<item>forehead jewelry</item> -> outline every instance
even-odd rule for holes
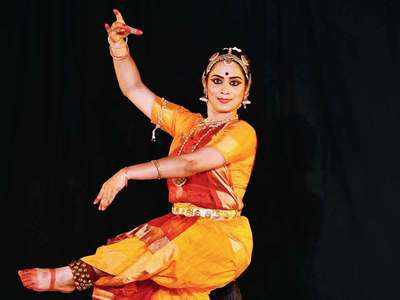
[[[232,52],[232,50],[234,50],[240,53],[243,51],[239,48],[235,47],[231,48],[233,47],[228,47],[230,48],[223,48],[223,50],[228,50],[228,53],[231,54]]]
[[[245,73],[247,80],[250,80],[250,76],[248,68],[249,64],[249,63],[245,57],[245,56],[241,54],[240,58],[232,53],[232,49],[239,53],[243,52],[242,51],[242,50],[236,47],[230,48],[232,47],[228,48],[223,48],[223,50],[228,50],[228,53],[224,54],[220,54],[219,52],[214,53],[210,58],[209,63],[203,75],[206,76],[210,71],[215,64],[223,60],[225,64],[231,64],[233,61],[239,64]]]

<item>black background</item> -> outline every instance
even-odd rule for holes
[[[205,113],[204,104],[197,100],[202,95],[201,74],[209,56],[221,47],[236,46],[245,50],[252,60],[254,84],[250,96],[252,104],[239,115],[255,127],[259,142],[256,164],[245,198],[245,214],[250,220],[254,236],[253,263],[238,280],[244,299],[363,299],[398,299],[398,255],[400,248],[398,243],[400,178],[399,141],[399,1],[314,0],[272,1],[77,1],[66,1],[17,1],[4,7],[1,34],[5,51],[2,58],[2,100],[3,158],[1,179],[4,264],[11,267],[4,270],[3,291],[11,293],[11,299],[90,299],[89,294],[39,294],[23,289],[16,275],[17,269],[34,266],[49,267],[64,265],[72,259],[91,253],[108,238],[167,212],[169,208],[165,184],[157,181],[131,182],[106,212],[98,212],[91,204],[102,183],[125,165],[138,163],[166,155],[170,138],[159,130],[157,143],[150,143],[152,125],[120,92],[114,75],[103,24],[114,20],[112,8],[119,8],[127,23],[144,31],[141,37],[130,36],[129,44],[144,81],[155,93],[194,111]]]

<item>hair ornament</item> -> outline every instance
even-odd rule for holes
[[[211,55],[208,66],[207,66],[205,71],[203,74],[203,78],[208,75],[214,65],[219,62],[224,61],[225,64],[231,64],[233,61],[239,64],[242,69],[243,70],[248,81],[250,81],[251,77],[251,75],[249,71],[249,62],[243,54],[241,49],[236,47],[231,47],[227,48],[224,48],[221,50],[228,53],[222,54],[221,55],[221,51],[215,53]],[[232,52],[233,50],[241,54],[233,54]]]
[[[214,53],[210,58],[209,61],[213,61],[215,59],[219,56],[219,52]]]

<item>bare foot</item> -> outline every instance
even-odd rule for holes
[[[65,293],[69,293],[75,290],[73,280],[72,273],[69,267],[63,267],[59,268],[51,269],[36,268],[19,270],[18,274],[20,277],[22,283],[26,288],[31,289],[38,292],[51,291],[56,291]]]

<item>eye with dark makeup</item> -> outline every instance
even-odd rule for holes
[[[222,80],[218,78],[214,78],[210,80],[215,84],[221,84],[222,82]]]
[[[237,80],[234,80],[230,81],[230,84],[233,86],[239,86],[241,83],[241,81]],[[215,84],[221,84],[222,82],[223,81],[219,78],[214,78],[210,80]]]
[[[231,85],[235,86],[239,86],[241,83],[241,81],[235,80],[234,80],[230,82],[231,84]]]

